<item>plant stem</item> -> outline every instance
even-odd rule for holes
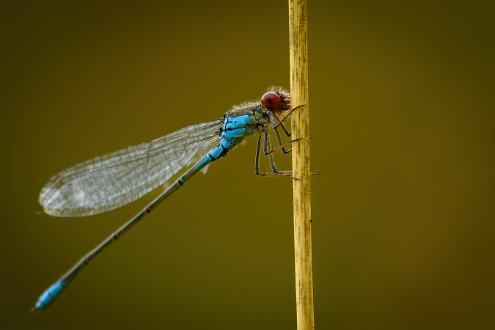
[[[290,58],[290,80],[292,107],[300,106],[292,115],[291,125],[293,136],[292,154],[293,186],[294,239],[295,257],[295,270],[297,325],[297,330],[314,330],[314,318],[312,268],[311,216],[310,172],[309,127],[308,79],[307,28],[307,0],[289,0],[289,36]]]

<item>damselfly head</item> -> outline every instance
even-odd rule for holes
[[[289,93],[282,91],[270,91],[266,93],[261,97],[261,103],[264,108],[273,112],[277,112],[281,111],[290,110],[291,105],[291,101]]]

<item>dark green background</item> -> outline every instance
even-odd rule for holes
[[[142,223],[92,263],[47,313],[30,315],[29,310],[41,292],[94,245],[146,203],[151,196],[114,212],[85,219],[57,219],[39,214],[38,192],[51,175],[82,160],[163,135],[188,124],[219,118],[231,105],[259,97],[272,84],[288,86],[289,69],[287,5],[285,1],[216,1],[138,2],[124,1],[6,2],[1,7],[1,224],[0,323],[2,329],[295,329],[295,309],[290,179],[256,177],[253,172],[254,140],[238,148],[175,194]],[[495,258],[494,55],[494,10],[481,2],[397,1],[310,1],[309,15],[310,89],[313,169],[323,173],[313,179],[314,296],[317,329],[495,329]]]

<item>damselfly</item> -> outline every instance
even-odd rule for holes
[[[83,267],[110,244],[140,220],[199,171],[204,169],[212,162],[224,156],[247,136],[257,133],[258,137],[255,161],[255,174],[260,175],[290,175],[290,171],[279,171],[276,167],[272,154],[274,148],[271,143],[269,129],[273,130],[279,149],[286,153],[291,150],[285,148],[279,129],[286,135],[290,137],[290,132],[283,122],[292,112],[289,93],[279,87],[262,95],[261,102],[251,102],[235,106],[220,119],[215,121],[189,126],[147,143],[134,146],[78,164],[52,177],[42,190],[39,197],[39,202],[47,214],[59,217],[77,217],[93,215],[108,211],[132,202],[159,187],[167,184],[177,175],[182,174],[141,211],[114,232],[87,254],[66,273],[40,296],[33,310],[43,310],[49,306],[74,279]],[[264,154],[269,158],[272,173],[260,173],[260,154],[262,146]]]

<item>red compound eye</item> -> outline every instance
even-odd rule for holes
[[[280,109],[281,105],[281,99],[279,95],[275,92],[271,91],[266,93],[262,96],[261,101],[263,107],[268,110],[273,110]]]

